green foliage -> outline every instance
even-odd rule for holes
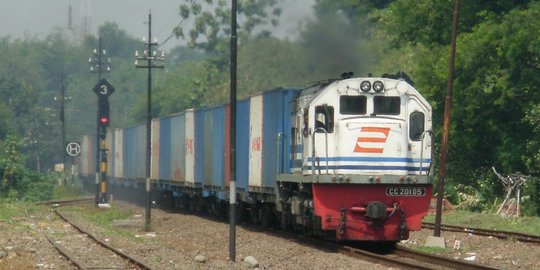
[[[442,254],[446,254],[450,253],[450,250],[448,249],[437,247],[422,246],[419,246],[415,247],[415,249],[421,252],[432,254],[438,254],[436,255]]]
[[[55,186],[53,190],[53,194],[52,198],[55,199],[67,199],[78,198],[88,193],[84,190],[81,182],[76,180],[75,183],[71,183],[67,185],[57,186]],[[60,175],[57,176],[60,177]]]
[[[523,217],[510,219],[499,216],[493,213],[478,213],[459,210],[444,212],[442,216],[442,223],[444,224],[478,228],[494,230],[519,232],[529,234],[540,235],[540,225],[539,227],[540,217]],[[433,222],[435,217],[434,215],[428,215],[424,220],[428,222]]]
[[[225,88],[224,84],[211,84],[215,82],[223,81],[214,77],[218,76],[223,76],[213,66],[205,62],[186,61],[183,65],[177,67],[166,74],[166,83],[155,88],[153,99],[156,100],[153,107],[153,115],[167,115],[182,111],[191,108],[198,108],[206,104],[217,101],[224,102],[222,94],[221,99],[216,97],[220,92],[223,93]],[[145,115],[146,108],[140,106],[137,115]]]
[[[525,122],[532,126],[532,138],[528,139],[526,147],[528,153],[522,157],[527,167],[531,172],[538,173],[540,170],[540,141],[534,139],[540,137],[540,105],[532,105],[528,110],[524,118]]]
[[[384,9],[373,13],[373,18],[386,32],[391,34],[390,41],[392,45],[399,47],[411,44],[415,45],[420,44],[427,47],[446,45],[450,44],[451,34],[451,25],[454,5],[452,1],[426,0],[395,0]],[[485,20],[490,20],[506,13],[511,10],[526,7],[528,3],[533,1],[479,0],[475,1],[459,1],[459,16],[458,33],[468,33]]]
[[[34,201],[46,200],[52,198],[53,186],[53,178],[47,175],[34,172],[27,169],[23,166],[21,156],[19,150],[21,143],[15,136],[8,136],[4,142],[3,147],[4,151],[0,158],[0,172],[2,175],[2,180],[0,184],[0,193],[2,197],[6,197],[10,199]]]
[[[55,183],[54,179],[51,175],[47,174],[38,173],[28,170],[27,170],[24,176],[23,181],[25,183],[25,187],[21,193],[21,199],[32,201],[41,201],[50,200],[53,195],[54,183]]]
[[[5,141],[3,146],[4,150],[3,154],[0,159],[0,164],[2,172],[2,179],[0,185],[0,190],[9,192],[13,189],[15,189],[21,185],[20,180],[23,174],[23,168],[21,165],[21,157],[19,151],[20,143],[15,136],[8,136]]]
[[[209,52],[216,53],[222,57],[227,55],[228,47],[228,42],[231,31],[230,27],[231,17],[231,8],[227,1],[219,0],[207,0],[204,8],[202,4],[195,1],[185,0],[186,3],[180,6],[180,14],[183,20],[194,17],[194,25],[189,31],[187,38],[183,29],[178,26],[175,30],[176,36],[189,39],[188,45],[191,47],[200,48]],[[265,25],[277,25],[277,18],[281,13],[281,9],[275,6],[279,0],[240,0],[237,4],[238,24],[237,31],[239,38],[248,37],[254,34],[256,28]]]
[[[538,116],[536,104],[540,103],[538,72],[540,68],[538,52],[540,37],[529,33],[540,33],[540,4],[536,1],[522,1],[518,3],[507,1],[460,1],[455,73],[448,159],[446,180],[452,199],[459,193],[452,187],[471,186],[470,190],[460,190],[461,194],[476,202],[472,209],[485,211],[494,207],[494,202],[500,202],[504,193],[501,185],[490,171],[492,165],[505,172],[527,171],[535,174],[538,162],[539,137],[532,135],[537,132]],[[419,1],[397,0],[370,15],[380,24],[372,36],[382,45],[385,41],[392,46],[380,47],[377,55],[383,58],[381,67],[387,70],[395,70],[407,67],[420,90],[432,104],[434,112],[434,131],[439,139],[441,135],[448,71],[451,22],[453,2],[426,0]]]
[[[536,177],[531,179],[524,185],[522,190],[522,194],[526,194],[526,196],[523,200],[522,205],[522,214],[526,216],[540,216],[540,180]]]
[[[108,233],[117,234],[123,231],[119,231],[117,227],[113,227],[112,224],[114,220],[130,218],[134,214],[127,211],[121,210],[113,205],[112,203],[111,208],[101,209],[103,208],[97,208],[92,205],[67,206],[62,210],[67,212],[71,211],[75,211],[80,214],[79,216],[83,219],[96,224],[104,228],[108,229]]]

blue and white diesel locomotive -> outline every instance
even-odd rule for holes
[[[277,223],[286,228],[300,229],[342,240],[367,241],[397,241],[408,238],[409,231],[421,229],[421,219],[427,214],[432,192],[431,168],[433,142],[432,131],[432,110],[429,104],[411,84],[401,78],[366,77],[332,80],[315,84],[303,89],[273,89],[237,102],[236,161],[236,178],[239,218],[261,224]],[[189,209],[203,209],[216,214],[226,214],[229,191],[230,121],[229,104],[211,108],[191,109],[170,116],[153,119],[151,137],[151,181],[155,198],[162,198],[173,206]],[[108,150],[107,178],[115,196],[145,189],[146,125],[110,130],[105,143]],[[95,136],[83,136],[80,174],[92,183],[95,167]]]

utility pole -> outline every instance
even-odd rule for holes
[[[65,116],[64,112],[66,111],[64,109],[65,97],[64,76],[63,72],[61,75],[61,87],[60,108],[60,117],[62,132],[62,145],[63,167],[62,185],[67,183],[66,176],[66,154],[65,149],[66,143],[65,134],[66,136],[65,125]]]
[[[236,105],[237,99],[237,95],[236,91],[237,85],[237,30],[236,16],[237,14],[237,0],[232,0],[231,15],[231,30],[230,49],[231,53],[230,68],[230,148],[230,178],[229,193],[230,191],[229,200],[230,205],[229,216],[230,228],[229,251],[229,259],[234,262],[236,255],[236,179],[236,113],[237,109]]]
[[[146,50],[143,51],[142,56],[140,56],[138,51],[135,52],[136,59],[135,64],[135,68],[146,68],[148,71],[147,76],[147,108],[146,131],[146,189],[145,230],[150,232],[151,226],[151,184],[150,180],[151,174],[150,175],[151,165],[151,122],[152,118],[151,105],[151,94],[152,68],[164,68],[165,55],[162,51],[161,56],[156,56],[156,51],[152,49],[158,45],[157,41],[151,42],[152,38],[151,33],[151,12],[149,12],[148,19],[148,41],[143,40],[142,44],[146,46]],[[139,64],[138,60],[142,60],[141,64]]]
[[[434,231],[434,237],[440,237],[440,233],[442,210],[442,206],[444,194],[444,190],[446,171],[446,164],[448,151],[449,133],[451,115],[452,101],[452,95],[454,76],[455,55],[458,18],[458,8],[459,0],[454,0],[454,9],[453,14],[451,42],[449,66],[449,71],[447,83],[447,91],[445,99],[444,122],[441,149],[439,171],[439,179],[436,209],[436,213]]]
[[[36,117],[34,120],[35,135],[32,141],[35,147],[36,159],[36,169],[39,174],[40,171],[40,149],[38,145],[40,143],[41,143],[39,135],[38,121]]]
[[[93,54],[88,61],[90,65],[90,72],[98,74],[98,84],[102,78],[102,73],[106,73],[110,72],[110,58],[107,58],[107,62],[103,59],[107,53],[102,47],[102,38],[99,36],[98,49],[94,49]],[[100,157],[104,156],[101,149],[100,144],[100,119],[101,111],[100,113],[99,99],[98,102],[97,111],[96,134],[96,144],[95,177],[96,191],[95,198],[96,208],[101,201],[100,198]]]
[[[61,123],[61,143],[62,147],[61,148],[62,162],[63,170],[61,179],[58,184],[63,185],[67,184],[66,169],[66,156],[67,154],[65,150],[66,142],[65,116],[65,101],[71,98],[65,96],[64,73],[61,73],[61,78],[60,97],[55,96],[54,101],[60,103],[59,119]],[[37,127],[37,121],[35,125]],[[38,168],[39,171],[39,165]]]

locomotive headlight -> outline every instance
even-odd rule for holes
[[[384,89],[384,84],[380,81],[375,81],[373,84],[373,88],[376,93],[379,93],[383,91]]]
[[[369,92],[371,89],[371,83],[368,81],[362,81],[360,85],[360,89],[364,92]]]

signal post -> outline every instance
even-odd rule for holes
[[[98,133],[100,144],[99,151],[100,155],[100,159],[96,161],[101,163],[100,169],[101,179],[99,196],[98,201],[98,207],[100,204],[108,204],[107,187],[107,151],[108,151],[106,142],[107,132],[107,128],[110,123],[110,108],[108,98],[115,90],[113,86],[108,83],[105,79],[101,79],[92,90],[98,95]]]
[[[100,202],[104,199],[100,197],[101,191],[100,178],[101,174],[106,175],[106,167],[100,166],[100,161],[104,155],[102,153],[101,148],[106,148],[101,146],[106,140],[100,140],[102,132],[106,137],[106,127],[109,123],[109,109],[107,96],[112,93],[110,89],[114,90],[108,83],[104,83],[102,79],[102,73],[108,73],[110,70],[109,63],[110,65],[110,58],[104,59],[106,52],[102,47],[102,40],[99,36],[99,48],[93,50],[93,56],[89,58],[88,62],[90,65],[90,72],[98,74],[98,83],[93,90],[98,96],[98,100],[96,132],[96,140],[95,179],[95,184],[96,188],[95,199],[96,207],[98,207]],[[106,117],[102,119],[102,110]],[[107,120],[103,124],[102,120]],[[106,155],[105,157],[105,165],[106,163]],[[106,185],[104,185],[105,189],[106,191]]]

